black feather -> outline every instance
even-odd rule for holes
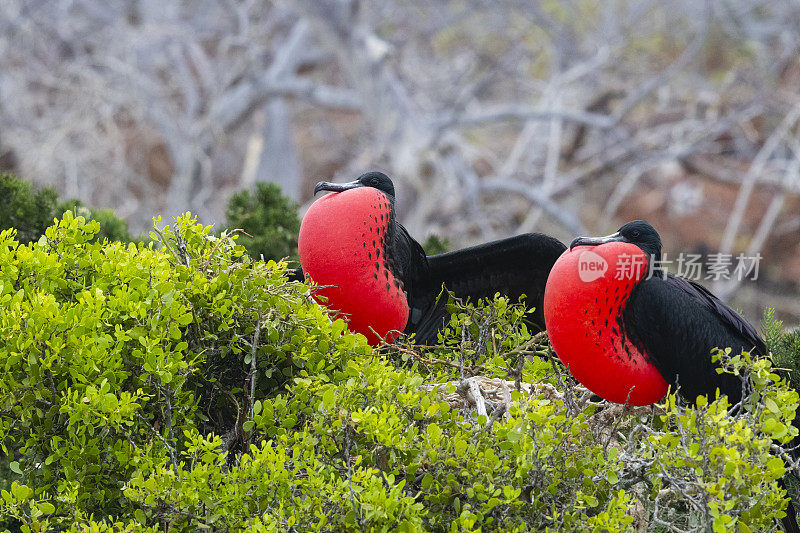
[[[428,344],[435,341],[436,330],[440,329],[446,314],[442,305],[432,302],[431,298],[438,296],[442,286],[454,293],[455,297],[475,302],[481,298],[491,298],[497,293],[509,297],[512,302],[517,302],[522,295],[526,296],[526,306],[536,308],[527,318],[527,322],[539,330],[544,330],[544,320],[542,306],[545,285],[552,266],[566,248],[564,244],[550,236],[534,233],[530,233],[429,257],[427,279],[418,280],[418,289],[409,293],[411,307],[421,310],[416,318],[413,313],[407,331],[417,331],[417,343]],[[438,313],[430,312],[432,306],[438,309]],[[426,336],[423,332],[432,332],[434,337]],[[429,321],[435,322],[435,329]]]
[[[371,187],[385,193],[391,207],[388,219],[380,222],[386,224],[384,257],[391,272],[402,284],[410,310],[405,334],[416,333],[416,342],[420,344],[435,344],[438,331],[442,328],[446,314],[447,295],[442,290],[443,286],[459,298],[473,300],[491,297],[497,292],[516,302],[523,293],[527,296],[526,305],[537,308],[528,321],[539,329],[544,330],[542,305],[544,289],[552,265],[566,248],[564,244],[553,238],[542,234],[526,234],[448,253],[427,257],[422,247],[396,219],[394,208],[394,187],[387,175],[377,172],[370,172],[347,184],[318,183],[314,191],[325,190],[338,191],[356,187]]]
[[[668,273],[666,279],[656,276],[639,282],[630,295],[623,311],[623,322],[626,333],[642,353],[646,355],[665,380],[673,386],[679,385],[682,394],[692,403],[701,394],[714,398],[717,388],[735,404],[741,398],[742,386],[739,377],[727,373],[717,374],[718,363],[712,362],[711,353],[714,348],[731,348],[733,352],[750,351],[755,355],[764,356],[767,352],[764,342],[750,324],[703,287]]]

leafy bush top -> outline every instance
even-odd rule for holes
[[[252,192],[245,190],[235,194],[229,199],[226,212],[228,229],[242,229],[246,234],[239,237],[239,242],[244,245],[251,257],[278,260],[282,258],[297,258],[297,242],[300,225],[300,220],[297,214],[298,204],[281,194],[281,189],[277,184],[258,182]]]
[[[778,481],[786,470],[782,460],[769,454],[773,439],[785,443],[795,431],[790,424],[798,398],[766,360],[751,361],[748,355],[720,354],[734,371],[744,374],[753,391],[731,411],[724,398],[689,408],[670,395],[663,406],[633,409],[591,401],[591,394],[577,386],[551,354],[544,338],[530,336],[521,320],[525,309],[500,298],[478,308],[453,303],[451,324],[436,347],[424,353],[406,343],[371,349],[360,335],[349,334],[342,320],[333,320],[309,297],[313,288],[284,280],[284,265],[250,260],[227,234],[217,238],[187,215],[153,232],[154,245],[95,242],[99,224],[67,213],[36,242],[20,245],[13,231],[0,232],[0,441],[7,469],[0,501],[5,527],[36,531],[76,530],[367,531],[469,531],[478,530],[622,531],[650,526],[674,530],[757,530],[771,527],[787,502]],[[477,376],[500,378],[500,401],[481,391]]]
[[[68,210],[79,213],[87,218],[98,221],[100,227],[95,233],[95,239],[127,242],[131,241],[127,222],[116,217],[111,209],[98,209],[84,207],[82,202],[76,199],[60,201],[55,190],[49,187],[35,189],[27,182],[6,173],[0,173],[0,229],[16,229],[18,242],[25,243],[36,241],[44,234],[46,228],[52,224],[55,218],[59,218]]]

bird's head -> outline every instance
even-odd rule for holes
[[[317,183],[314,189],[314,194],[320,191],[340,192],[350,189],[361,187],[371,187],[380,190],[393,199],[395,195],[395,190],[391,179],[383,173],[379,172],[369,172],[362,175],[354,181],[345,183],[334,183],[322,181]]]
[[[596,246],[611,242],[624,242],[633,244],[637,246],[650,258],[660,259],[662,243],[658,232],[647,222],[641,220],[637,220],[624,224],[616,233],[603,237],[596,238],[584,237],[579,237],[573,240],[570,246],[570,250],[576,246]]]

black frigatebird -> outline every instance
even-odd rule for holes
[[[319,182],[313,192],[332,191],[311,205],[302,222],[298,242],[301,267],[316,283],[326,287],[319,293],[326,297],[328,307],[348,315],[350,330],[365,334],[371,343],[378,343],[381,337],[393,340],[400,331],[416,334],[416,343],[434,344],[445,315],[444,298],[439,298],[443,285],[458,298],[474,300],[499,293],[516,302],[523,293],[527,298],[526,305],[536,307],[528,321],[540,329],[544,328],[542,302],[546,280],[551,267],[566,248],[559,240],[542,234],[529,233],[452,252],[428,257],[422,248],[396,219],[394,207],[395,191],[391,179],[381,172],[369,172],[350,183]]]
[[[648,223],[638,220],[623,225],[617,233],[601,238],[578,237],[570,244],[570,250],[554,266],[546,286],[544,308],[550,340],[556,353],[576,377],[597,394],[610,401],[643,405],[655,402],[665,395],[668,385],[679,386],[682,394],[692,402],[699,395],[706,395],[713,399],[717,389],[735,403],[740,399],[742,385],[738,377],[727,373],[719,374],[711,357],[712,349],[730,347],[734,353],[749,351],[756,356],[767,356],[767,348],[755,328],[701,285],[664,271],[657,264],[661,257],[661,240],[656,230]]]
[[[600,238],[578,237],[570,245],[570,249],[553,266],[545,289],[544,310],[550,340],[555,352],[575,377],[596,394],[610,401],[640,405],[652,403],[664,396],[669,385],[675,386],[688,401],[694,402],[700,394],[714,399],[717,391],[727,396],[732,404],[738,403],[742,395],[742,381],[730,373],[718,373],[719,364],[711,360],[714,348],[731,348],[734,355],[746,350],[757,357],[768,356],[768,349],[755,328],[701,285],[666,272],[656,264],[661,257],[661,240],[656,230],[648,223],[638,220],[623,225],[615,234]],[[800,532],[791,501],[783,524],[787,531]]]

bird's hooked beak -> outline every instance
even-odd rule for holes
[[[612,242],[631,242],[620,233],[617,232],[607,236],[594,238],[590,237],[576,237],[570,244],[570,251],[576,246],[595,246]]]
[[[342,192],[346,190],[364,186],[363,184],[358,181],[353,181],[345,183],[335,183],[323,181],[319,181],[315,186],[314,191],[314,196],[320,191]]]

